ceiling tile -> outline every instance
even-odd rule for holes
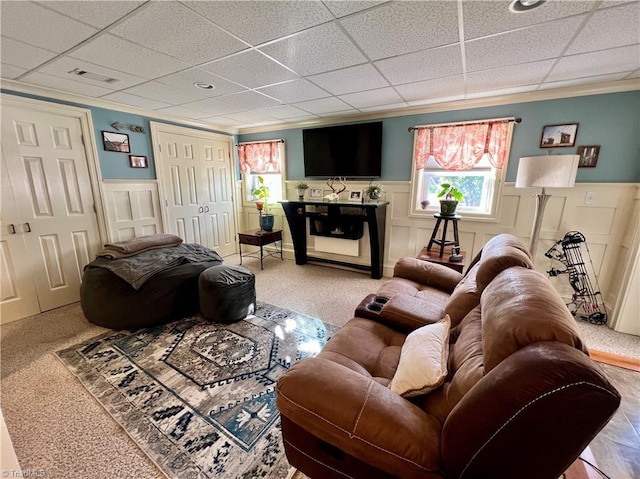
[[[341,30],[335,24],[331,23],[307,30],[296,35],[260,48],[264,52],[295,71],[302,75],[309,75],[346,67],[366,62],[366,58],[362,54]]]
[[[298,103],[295,106],[311,113],[320,115],[322,114],[353,110],[350,106],[337,98],[331,97],[332,98],[327,98]]]
[[[375,62],[375,64],[390,82],[394,85],[413,82],[435,78],[451,76],[458,74],[462,74],[462,66],[461,53],[459,44],[431,49],[387,59]]]
[[[58,52],[65,51],[96,33],[96,29],[61,15],[31,2],[2,1],[2,14],[0,18],[0,28],[2,35],[16,39],[35,46]],[[28,19],[28,21],[15,21],[19,18]]]
[[[635,2],[615,8],[610,8],[597,11],[589,20],[566,53],[569,54],[580,53],[640,43],[640,2]]]
[[[216,116],[212,117],[207,117],[200,120],[204,121],[224,126],[238,126],[242,124],[242,122],[228,118],[220,116]]]
[[[522,65],[518,65],[471,73],[467,74],[467,92],[472,93],[482,91],[487,91],[517,87],[531,85],[535,85],[541,82],[553,64],[555,60],[546,60],[544,61],[534,62]]]
[[[373,7],[380,4],[386,3],[386,1],[360,0],[352,0],[348,1],[340,0],[325,0],[323,2],[328,9],[337,17],[341,17],[366,9]]]
[[[209,115],[199,111],[189,109],[182,106],[172,106],[166,108],[158,109],[157,111],[171,114],[193,119],[201,119]]]
[[[464,94],[464,77],[460,75],[442,78],[401,85],[395,87],[399,94],[407,101],[417,101],[425,99],[433,99],[441,97],[447,97]]]
[[[398,103],[404,101],[392,87],[378,89],[342,95],[339,98],[355,108],[359,109],[381,105]]]
[[[0,40],[0,55],[2,62],[28,69],[34,68],[51,59],[58,55],[57,53],[29,45],[25,43],[3,36]]]
[[[607,50],[564,57],[560,59],[549,76],[545,81],[555,81],[564,80],[581,77],[629,71],[637,69],[640,65],[640,45],[630,46]]]
[[[251,88],[259,87],[281,82],[298,77],[298,76],[255,50],[251,50],[220,60],[201,66],[201,69],[205,70]]]
[[[210,2],[192,1],[183,3],[191,8],[252,45],[256,45],[271,40],[332,20],[332,14],[318,1],[216,1]]]
[[[404,102],[401,103],[391,104],[374,106],[370,107],[361,108],[359,109],[363,112],[387,111],[405,108],[409,105]]]
[[[262,111],[247,111],[243,112],[233,113],[225,116],[231,119],[239,121],[245,123],[254,124],[259,123],[274,122],[278,120],[271,116],[262,113]]]
[[[156,81],[152,81],[147,83],[129,88],[123,91],[131,94],[172,104],[181,104],[196,101],[207,97],[204,93],[204,91],[193,86],[189,88],[176,88]]]
[[[175,72],[186,68],[190,66],[179,60],[155,51],[148,49],[111,35],[103,35],[72,53],[72,57],[81,59],[120,71],[144,77],[149,79]]]
[[[465,39],[471,39],[479,37],[512,30],[586,12],[592,9],[597,2],[589,0],[573,1],[548,1],[539,8],[523,13],[511,13],[508,7],[512,0],[501,0],[497,1],[463,1],[464,35]]]
[[[287,103],[291,103],[296,102],[315,99],[330,96],[328,93],[305,79],[298,79],[258,89],[261,92]]]
[[[331,72],[308,77],[307,78],[326,90],[336,95],[350,93],[378,88],[388,86],[388,83],[372,65],[367,64],[357,66]]]
[[[141,97],[123,92],[115,92],[103,96],[102,98],[106,100],[133,106],[154,110],[171,106],[169,103]]]
[[[590,77],[559,81],[550,82],[546,82],[540,85],[539,89],[561,88],[564,87],[588,84],[600,82],[604,82],[621,80],[627,76],[627,72],[620,73]]]
[[[178,2],[149,2],[139,13],[110,30],[110,33],[117,35],[180,59],[191,64],[197,64],[216,59],[241,50],[247,48],[247,46]]]
[[[243,108],[229,105],[212,98],[209,98],[198,101],[184,104],[183,107],[203,112],[208,114],[208,116],[217,116],[226,115],[229,113],[233,113],[244,110]]]
[[[288,119],[301,117],[308,116],[308,112],[302,110],[293,106],[289,105],[281,105],[260,110],[260,113],[276,118],[281,119]]]
[[[280,105],[281,103],[278,101],[256,92],[252,91],[246,91],[218,98],[219,101],[228,105],[239,108],[237,111],[253,109],[257,109]]]
[[[559,56],[575,33],[585,17],[581,15],[540,25],[535,28],[527,28],[476,40],[468,41],[465,46],[468,71],[476,71],[552,58]]]
[[[194,88],[194,83],[199,82],[210,83],[216,87],[211,90],[201,90],[203,96],[208,97],[213,97],[225,95],[238,92],[245,90],[245,88],[235,84],[202,69],[193,69],[158,78],[157,81],[174,87],[187,89]]]
[[[458,26],[457,2],[447,1],[429,1],[415,2],[396,2],[377,8],[371,9],[340,20],[345,29],[372,60],[376,60],[384,58],[454,43],[459,41]]]
[[[11,65],[4,63],[0,64],[0,77],[7,79],[15,79],[24,73],[28,71],[26,69]]]
[[[126,88],[147,81],[145,78],[140,77],[113,70],[81,60],[70,57],[62,57],[37,70],[43,73],[54,75],[63,78],[98,86],[112,90],[117,90]],[[68,73],[76,69],[82,70],[106,76],[118,80],[111,83],[107,83],[96,80],[92,80],[85,77]]]
[[[636,70],[636,71],[631,73],[624,78],[630,79],[633,78],[640,78],[640,70]]]
[[[56,1],[42,1],[38,3],[51,9],[55,10],[68,16],[98,28],[103,28],[111,24],[120,18],[126,15],[145,2],[128,0],[126,1],[108,1],[104,0],[78,1],[54,0]]]
[[[45,87],[92,97],[98,97],[113,91],[111,90],[97,86],[87,84],[37,72],[31,72],[24,76],[21,80],[27,83],[38,85]]]

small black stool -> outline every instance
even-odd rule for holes
[[[207,269],[200,274],[199,281],[199,302],[201,314],[205,319],[222,323],[228,323],[241,320],[255,311],[256,298],[255,283],[255,275],[244,267],[232,265],[217,265]]]
[[[451,245],[455,247],[460,247],[458,232],[458,222],[462,217],[458,215],[442,215],[440,212],[433,215],[437,220],[429,242],[427,246],[427,250],[430,250],[433,244],[440,245],[439,256],[443,256],[444,247]],[[454,241],[446,241],[446,235],[449,220],[453,222],[454,237]],[[440,239],[435,239],[442,220],[444,220],[444,223],[442,235]]]

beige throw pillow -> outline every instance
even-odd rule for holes
[[[443,384],[447,374],[448,341],[451,322],[447,314],[443,319],[438,322],[426,325],[411,332],[407,337],[402,347],[399,364],[395,374],[388,386],[391,390],[404,397],[412,397],[427,394]]]

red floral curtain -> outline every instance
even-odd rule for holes
[[[280,145],[282,140],[269,141],[250,143],[242,143],[238,145],[239,164],[241,172],[246,173],[254,173],[258,174],[265,173],[281,173]]]
[[[459,125],[448,125],[429,127],[417,127],[416,132],[416,139],[414,155],[416,162],[416,169],[422,169],[426,167],[431,156],[441,168],[452,170],[470,170],[486,155],[492,166],[501,170],[507,159],[507,144],[509,129],[509,120],[499,120],[482,123],[474,123]]]

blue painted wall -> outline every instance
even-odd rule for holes
[[[150,132],[150,121],[154,121],[211,132],[219,133],[234,137],[234,142],[237,142],[237,135],[229,135],[229,133],[206,129],[160,119],[113,110],[53,99],[46,97],[27,94],[2,89],[2,93],[80,107],[90,110],[94,128],[94,134],[97,147],[101,171],[103,179],[125,179],[140,180],[157,179]],[[129,135],[130,147],[130,153],[124,153],[105,151],[102,139],[102,131],[118,132],[110,125],[115,122],[127,125],[135,125],[144,127],[146,133],[137,133],[126,129],[119,132]],[[129,154],[147,156],[149,168],[130,168]]]
[[[543,155],[550,151],[554,154],[571,154],[577,152],[577,147],[583,145],[601,145],[598,162],[596,168],[578,168],[577,182],[609,183],[640,182],[640,91],[627,92],[513,104],[507,105],[387,118],[383,119],[382,180],[393,181],[408,181],[411,177],[413,134],[408,132],[409,126],[502,117],[521,117],[523,122],[515,126],[512,146],[507,170],[506,181],[515,181],[519,157]],[[240,135],[239,142],[281,138],[286,140],[286,163],[287,179],[296,180],[304,178],[302,129],[291,129],[252,134]],[[543,125],[579,123],[575,147],[567,148],[543,149],[539,148]]]

